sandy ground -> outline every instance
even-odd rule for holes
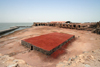
[[[24,60],[26,62],[33,67],[56,67],[59,62],[67,61],[69,58],[80,54],[84,52],[86,52],[98,49],[100,48],[100,35],[95,34],[90,31],[78,30],[72,29],[60,28],[54,27],[42,26],[38,26],[40,27],[35,27],[29,28],[19,31],[7,36],[0,38],[0,53],[2,54],[11,56],[15,58]],[[21,40],[28,38],[37,36],[45,34],[51,33],[54,32],[65,33],[75,35],[76,39],[72,42],[69,45],[66,49],[66,53],[65,53],[61,55],[57,58],[53,58],[43,54],[37,51],[33,50],[31,51],[27,48],[21,45]]]

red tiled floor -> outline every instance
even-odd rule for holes
[[[53,50],[51,49],[55,48],[61,44],[69,39],[75,35],[72,35],[63,33],[59,33],[56,32],[48,34],[35,37],[30,38],[23,40],[33,45],[48,51]]]

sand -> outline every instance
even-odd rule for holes
[[[85,52],[87,52],[95,50],[100,48],[100,35],[93,33],[91,33],[91,31],[78,30],[74,29],[60,28],[55,27],[43,26],[33,26],[35,27],[25,29],[14,33],[3,37],[1,38],[0,39],[0,53],[6,55],[8,55],[17,59],[21,59],[25,61],[27,63],[33,67],[56,67],[59,62],[68,61],[69,59],[70,58],[74,56],[77,56]],[[45,34],[51,33],[54,32],[65,33],[75,35],[75,39],[76,38],[73,42],[69,43],[69,46],[65,49],[66,51],[65,53],[61,55],[56,58],[53,58],[49,56],[43,54],[37,51],[33,50],[31,51],[27,48],[21,45],[21,40],[32,37],[39,36]]]

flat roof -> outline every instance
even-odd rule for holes
[[[43,35],[30,38],[22,40],[29,43],[35,46],[43,49],[49,51],[55,48],[61,44],[69,39],[75,35],[66,34],[64,33],[60,33],[54,32],[55,33],[51,33]]]

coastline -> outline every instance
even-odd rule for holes
[[[4,36],[5,36],[15,33],[17,31],[22,30],[27,28],[31,28],[33,26],[16,26],[12,27],[9,27],[11,28],[0,31],[0,38]],[[21,30],[21,28],[22,28],[22,29]]]
[[[2,35],[0,38],[6,37],[12,35],[13,35],[23,30],[24,30],[23,28],[22,30],[18,30],[13,32],[14,33],[10,33],[6,35]]]

